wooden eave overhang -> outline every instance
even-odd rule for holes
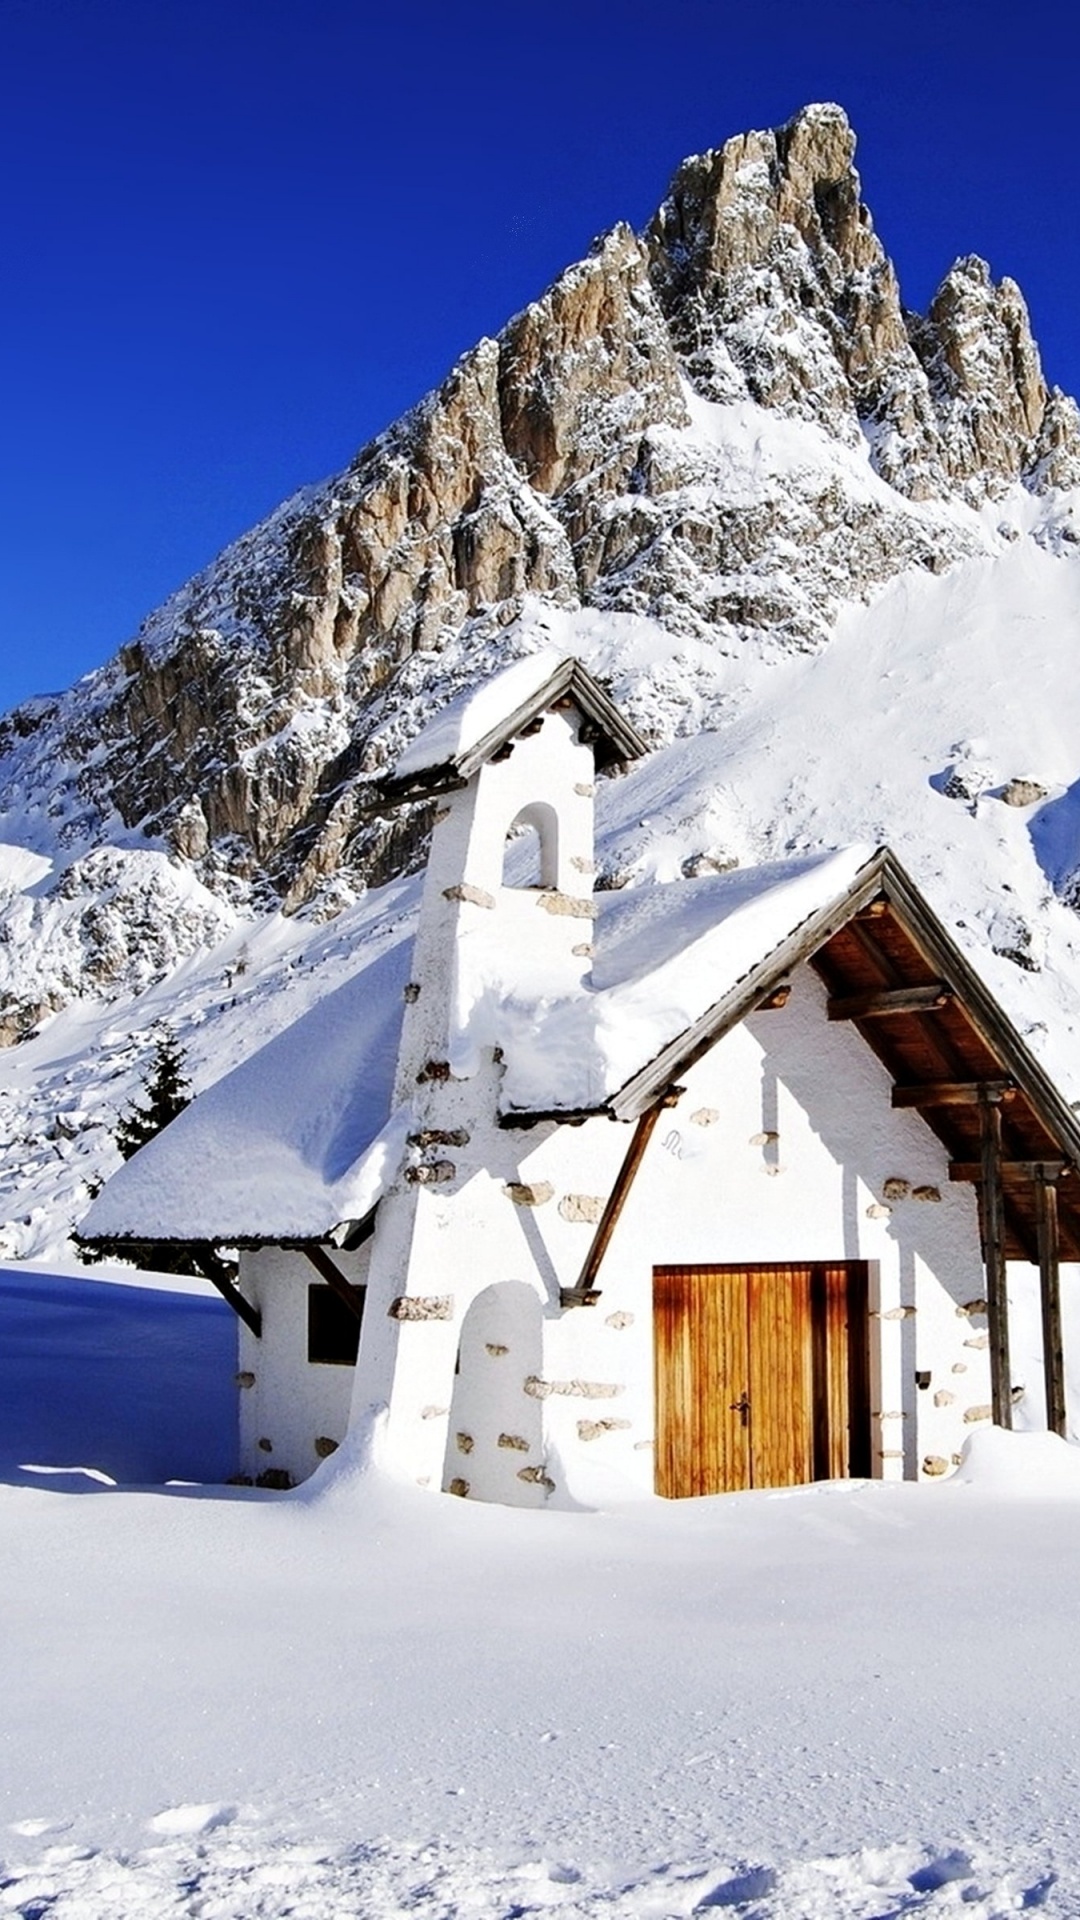
[[[122,1247],[134,1258],[148,1259],[156,1248],[195,1251],[201,1247],[226,1248],[241,1251],[255,1251],[268,1246],[304,1253],[313,1247],[334,1247],[341,1251],[351,1251],[364,1244],[374,1231],[377,1206],[363,1219],[338,1223],[320,1234],[287,1235],[222,1232],[215,1235],[141,1234],[76,1235],[88,1248],[107,1241],[110,1246]]]
[[[577,706],[590,730],[597,771],[606,771],[646,755],[649,747],[589,672],[576,660],[568,659],[560,664],[545,683],[467,750],[439,766],[422,769],[398,779],[391,777],[379,782],[378,791],[383,805],[396,805],[458,788],[491,759],[512,747],[516,740],[555,706]]]
[[[893,1103],[919,1112],[949,1152],[951,1178],[977,1182],[981,1176],[981,1109],[987,1098],[1000,1106],[1006,1257],[1034,1262],[1038,1260],[1038,1186],[1041,1170],[1057,1184],[1062,1259],[1080,1261],[1080,1122],[895,857],[885,848],[868,861],[842,899],[815,913],[613,1096],[608,1109],[618,1120],[635,1120],[731,1028],[767,1001],[794,966],[810,961],[827,986],[830,1018],[854,1024],[893,1080]]]

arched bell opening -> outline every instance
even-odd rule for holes
[[[537,802],[520,809],[508,828],[504,850],[502,886],[515,889],[555,889],[558,885],[558,817],[554,808],[546,802]]]

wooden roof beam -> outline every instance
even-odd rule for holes
[[[929,1081],[912,1085],[894,1085],[892,1092],[892,1106],[896,1109],[915,1109],[948,1106],[979,1106],[987,1101],[993,1104],[1013,1098],[1016,1092],[1014,1083],[1007,1079],[981,1081]]]
[[[927,985],[850,994],[830,997],[827,1004],[828,1017],[831,1021],[854,1020],[931,1012],[945,1006],[953,997],[952,990],[941,982]]]
[[[1051,1180],[1068,1176],[1072,1170],[1064,1160],[1002,1160],[999,1170],[1003,1179],[1030,1183],[1042,1178]],[[949,1181],[961,1183],[975,1183],[982,1179],[982,1162],[949,1161]]]

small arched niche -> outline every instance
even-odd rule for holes
[[[541,1401],[524,1391],[525,1380],[542,1374],[542,1303],[534,1289],[522,1281],[493,1282],[473,1300],[462,1323],[444,1462],[443,1489],[478,1499],[512,1505],[543,1505],[546,1496]]]
[[[522,889],[555,889],[558,884],[558,817],[554,808],[546,802],[537,802],[520,809],[508,828],[504,851],[502,882],[503,887]]]

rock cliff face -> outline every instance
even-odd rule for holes
[[[660,740],[723,708],[739,665],[824,648],[844,604],[869,600],[908,569],[938,574],[1000,541],[982,507],[1018,488],[1042,494],[1080,482],[1080,423],[1074,403],[1045,385],[1020,291],[973,258],[956,263],[924,317],[909,315],[859,189],[852,130],[838,107],[810,107],[777,133],[751,133],[684,163],[643,236],[619,225],[495,338],[479,342],[437,390],[329,483],[296,496],[168,601],[108,665],[60,698],[30,702],[0,722],[0,839],[35,849],[53,872],[0,905],[0,1039],[14,1040],[73,994],[134,991],[207,942],[229,918],[277,905],[326,912],[417,857],[424,821],[375,822],[364,809],[372,777],[430,707],[498,654],[520,650],[525,605],[646,617],[687,642],[699,688],[714,675],[716,691],[693,709],[655,685],[635,716]]]

